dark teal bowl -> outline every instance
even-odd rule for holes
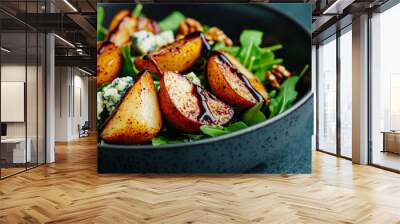
[[[309,72],[300,79],[297,89],[299,93],[298,100],[289,110],[273,118],[261,123],[228,135],[186,143],[155,146],[149,145],[126,145],[104,144],[98,145],[98,172],[103,173],[242,173],[246,172],[255,173],[309,173],[311,169],[311,138],[313,126],[313,97],[311,91],[311,73]],[[285,60],[284,65],[296,74],[307,64],[311,64],[311,40],[310,33],[289,17],[263,4],[149,4],[144,6],[144,14],[159,21],[173,11],[178,10],[187,16],[195,18],[203,23],[219,27],[224,30],[237,44],[242,29],[256,29],[264,31],[264,45],[270,45],[279,43],[284,45],[284,49],[278,52],[277,56]],[[101,4],[106,11],[106,25],[115,13],[122,9],[133,10],[134,4],[110,4]]]

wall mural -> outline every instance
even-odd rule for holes
[[[311,39],[310,35],[311,19],[311,4],[148,4],[102,3],[97,6],[97,116],[98,140],[98,170],[102,173],[118,172],[149,173],[311,173],[311,146],[313,102],[311,91]]]

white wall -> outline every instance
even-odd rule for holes
[[[69,67],[56,67],[56,80],[55,84],[56,88],[55,95],[55,129],[56,127],[55,138],[56,141],[67,141],[79,138],[78,125],[83,125],[85,121],[88,121],[88,78],[81,72],[78,69]]]
[[[25,134],[29,140],[31,150],[32,160],[34,163],[38,157],[39,159],[38,163],[44,163],[44,153],[45,147],[44,136],[45,132],[44,127],[45,123],[44,116],[44,85],[44,75],[40,66],[38,67],[29,65],[25,68],[25,64],[20,64],[15,63],[11,64],[3,64],[1,67],[1,81],[14,81],[26,83],[26,107],[22,108],[24,114],[26,109],[27,120],[23,122],[7,122],[7,137],[12,138],[25,138]],[[8,108],[0,108],[3,112],[14,113]],[[40,155],[37,157],[37,151]]]
[[[1,81],[12,81],[25,82],[26,69],[25,65],[13,64],[5,64],[1,66]],[[7,122],[7,137],[25,137],[25,122]],[[32,102],[35,95],[36,97],[36,89],[32,89],[28,88],[27,96],[28,96],[27,102]],[[27,67],[28,75],[37,67],[29,66]],[[29,121],[33,120],[32,114],[27,114]],[[7,108],[0,108],[3,110],[7,110]],[[35,122],[36,120],[36,114],[34,114]],[[34,90],[34,92],[30,92],[29,90]],[[36,85],[36,81],[35,83],[29,83]],[[28,125],[29,128],[32,125]],[[36,74],[36,69],[35,72]],[[35,106],[36,108],[36,103]]]

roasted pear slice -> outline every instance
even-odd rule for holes
[[[129,88],[121,101],[105,124],[100,137],[107,142],[119,144],[141,144],[149,141],[158,134],[162,127],[162,119],[157,96],[157,91],[155,87],[150,73],[146,71],[142,71],[135,80],[133,85]]]
[[[107,40],[113,43],[117,46],[120,47],[125,44],[129,42],[131,39],[131,33],[135,31],[136,29],[136,21],[135,19],[131,17],[131,13],[127,10],[123,10],[121,11],[115,15],[111,21],[108,34],[106,36],[106,40]]]
[[[183,72],[187,70],[192,67],[195,62],[200,58],[202,51],[203,40],[202,39],[202,34],[198,32],[189,35],[183,39],[178,40],[168,45],[162,47],[142,57],[137,58],[135,61],[135,66],[139,69],[146,69],[153,73],[157,74],[160,78],[162,75],[165,71]]]
[[[241,108],[249,108],[262,101],[268,102],[268,95],[267,91],[260,81],[238,61],[233,57],[226,53],[215,51],[210,54],[207,63],[207,75],[209,84],[214,94],[229,105]]]
[[[265,87],[257,77],[251,72],[244,67],[236,58],[232,56],[227,53],[223,53],[235,67],[247,78],[252,86],[258,93],[262,95],[263,98],[265,103],[268,104],[269,102],[269,98],[267,90]]]
[[[110,42],[101,42],[97,44],[97,85],[98,87],[102,85],[107,84],[113,81],[120,73],[122,71],[123,59],[120,49]]]
[[[114,16],[110,24],[109,31],[105,39],[113,42],[116,46],[120,47],[125,44],[130,42],[132,33],[141,30],[146,30],[153,33],[158,33],[160,29],[155,21],[145,17],[141,16],[136,17],[131,15],[131,13],[127,10],[122,10]]]
[[[174,72],[165,72],[160,84],[160,91],[159,96],[161,109],[165,118],[169,124],[179,130],[190,133],[196,133],[200,132],[200,126],[205,124],[210,125],[225,125],[232,119],[234,112],[233,108],[219,100],[208,91],[190,82],[186,77]]]

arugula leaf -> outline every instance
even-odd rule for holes
[[[243,30],[240,36],[240,42],[242,46],[243,47],[245,48],[251,45],[257,46],[257,47],[261,45],[262,41],[263,32],[256,30]]]
[[[241,32],[240,38],[241,48],[238,57],[241,63],[247,68],[248,68],[251,63],[251,59],[253,58],[253,63],[255,62],[254,61],[260,54],[259,46],[261,46],[263,33],[261,31],[255,30],[245,30]]]
[[[254,65],[253,68],[254,69],[261,69],[266,71],[271,70],[273,65],[280,64],[284,63],[283,62],[283,59],[273,59],[271,60],[266,60],[263,62],[259,64]]]
[[[210,26],[206,24],[202,24],[203,30],[204,33],[208,31],[210,28]]]
[[[301,77],[306,73],[309,68],[309,66],[307,63],[302,70],[299,75],[299,77]]]
[[[266,120],[266,118],[264,114],[261,110],[262,106],[263,106],[263,102],[260,102],[245,112],[242,117],[242,121],[248,125],[250,126],[264,121]]]
[[[164,31],[170,30],[175,31],[178,29],[179,25],[182,21],[186,19],[186,17],[181,13],[177,11],[175,11],[158,23],[161,30]]]
[[[275,98],[275,97],[277,93],[277,91],[276,90],[272,90],[272,91],[268,93],[269,97],[271,98]]]
[[[221,49],[226,52],[235,57],[239,54],[240,50],[240,47],[237,47],[234,46],[230,47],[225,47]]]
[[[100,41],[104,39],[108,31],[107,30],[107,29],[102,26],[102,25],[104,18],[104,9],[101,7],[97,7],[97,40]]]
[[[133,16],[140,16],[142,12],[143,7],[142,4],[137,4],[132,13]]]
[[[277,45],[273,45],[269,47],[261,48],[261,51],[274,51],[279,50],[283,48],[283,45],[279,44],[275,44]]]
[[[270,118],[279,114],[283,112],[292,106],[293,103],[296,99],[298,94],[295,88],[298,82],[302,76],[306,73],[309,68],[308,64],[304,66],[304,67],[298,76],[294,76],[290,77],[284,81],[280,88],[278,92],[276,94],[276,91],[269,94],[271,98],[270,105],[269,103]]]
[[[200,128],[201,131],[206,135],[213,137],[219,136],[231,133],[248,127],[244,122],[240,121],[238,122],[236,122],[226,127],[217,126],[207,125],[202,125]]]
[[[223,130],[223,127],[217,126],[206,125],[202,125],[200,128],[200,129],[202,132],[202,133],[207,135],[213,137],[224,135],[230,133],[229,131]]]
[[[129,45],[127,44],[121,48],[121,52],[123,56],[124,61],[123,66],[123,70],[122,74],[130,76],[135,77],[138,72],[136,68],[133,63],[133,61],[131,55],[131,49]]]
[[[174,144],[179,143],[188,142],[203,139],[201,138],[206,137],[202,134],[195,134],[181,133],[177,133],[168,129],[165,125],[160,133],[155,137],[152,140],[152,145]]]
[[[212,46],[212,50],[218,50],[226,48],[226,46],[221,42],[217,42]]]
[[[156,145],[171,144],[182,143],[185,141],[181,140],[176,140],[178,139],[172,140],[167,137],[168,136],[164,136],[160,135],[162,136],[157,136],[152,139],[152,145]]]
[[[240,121],[233,123],[226,127],[225,130],[230,132],[234,132],[248,127],[244,122]]]
[[[180,135],[184,137],[186,137],[191,140],[199,140],[203,138],[205,136],[201,134],[195,134],[181,133]]]
[[[299,76],[292,76],[285,80],[281,86],[275,98],[271,98],[270,105],[269,103],[270,118],[271,118],[283,112],[292,106],[293,103],[296,99],[298,94],[296,90],[296,85],[299,80]]]

